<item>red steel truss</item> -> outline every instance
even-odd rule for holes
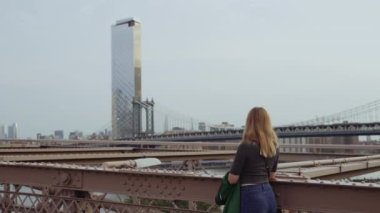
[[[212,212],[216,211],[214,204],[214,197],[219,186],[220,178],[204,174],[191,172],[143,169],[105,169],[98,167],[42,163],[26,163],[0,162],[0,186],[1,212],[78,212],[78,210],[88,212],[99,212],[101,208],[115,212],[161,212],[165,209],[176,212],[183,212],[200,211]],[[314,181],[316,180],[300,179],[281,179],[273,183],[279,206],[284,209],[317,212],[378,212],[380,208],[378,200],[380,196],[380,185],[355,183],[338,181]],[[165,200],[166,206],[156,205],[159,200]],[[125,197],[119,200],[106,196],[108,195]],[[180,201],[187,202],[183,207]],[[206,207],[200,210],[200,206]]]

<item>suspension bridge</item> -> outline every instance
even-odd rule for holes
[[[156,102],[154,109],[154,128],[156,131],[155,135],[187,134],[191,132],[208,132],[223,131],[227,130],[231,133],[237,132],[239,135],[242,130],[240,126],[236,126],[226,122],[219,124],[217,124],[188,115],[169,108],[161,104]],[[380,122],[380,99],[363,105],[344,110],[343,111],[298,122],[291,123],[284,125],[277,126],[276,129],[279,130],[278,134],[282,135],[284,131],[283,130],[292,131],[289,129],[302,128],[303,126],[311,128],[314,126],[318,126],[321,128],[328,127],[333,129],[338,125],[342,125],[343,129],[346,125],[344,124],[365,123],[369,124],[371,123],[375,124]],[[99,129],[111,129],[111,122],[109,122]],[[289,135],[289,137],[293,137],[295,135]],[[372,134],[377,134],[377,132]]]
[[[195,126],[199,121],[188,116],[164,113],[157,111],[163,118],[162,126],[169,131],[176,127],[183,129],[180,133],[155,135],[142,141],[82,140],[0,140],[0,211],[5,212],[220,212],[214,203],[214,196],[220,182],[220,176],[202,171],[202,166],[232,161],[238,142],[227,143],[218,141],[223,138],[234,137],[239,138],[242,133],[242,129],[222,129],[210,131],[199,131]],[[344,178],[380,170],[379,145],[311,143],[298,143],[298,139],[293,143],[289,143],[285,140],[280,143],[281,155],[277,180],[273,184],[279,208],[290,211],[325,212],[378,212],[380,205],[376,200],[380,195],[380,183],[353,182]],[[326,116],[274,128],[281,139],[303,137],[348,137],[354,135],[380,135],[379,100],[365,105]],[[177,140],[181,137],[188,138],[195,137],[216,138],[215,142],[160,142],[158,137],[165,137]],[[139,159],[160,159],[163,164],[145,168],[136,166]],[[208,128],[216,126],[206,123]],[[117,167],[110,167],[106,165],[120,165]],[[169,165],[178,167],[165,167]]]

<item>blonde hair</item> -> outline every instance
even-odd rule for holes
[[[256,142],[260,144],[260,154],[265,157],[272,157],[276,154],[277,144],[277,137],[275,131],[273,130],[269,115],[265,109],[261,107],[253,107],[248,114],[244,131],[242,139],[243,143],[247,143]]]

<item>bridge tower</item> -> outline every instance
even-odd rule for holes
[[[147,100],[142,102],[137,100],[133,100],[133,129],[134,137],[150,136],[154,134],[154,103],[153,98],[150,102],[147,98]],[[145,113],[145,131],[143,130],[142,125],[142,111],[146,112]]]

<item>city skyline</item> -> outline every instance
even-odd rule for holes
[[[344,110],[379,99],[378,95],[380,74],[378,60],[380,45],[380,31],[377,26],[380,16],[376,10],[380,5],[378,1],[321,1],[315,2],[273,1],[194,1],[190,2],[150,1],[144,3],[127,1],[66,1],[62,2],[36,1],[6,1],[0,2],[0,32],[4,38],[0,42],[1,69],[0,88],[3,94],[0,110],[0,124],[19,123],[21,138],[34,137],[37,132],[47,133],[59,129],[69,132],[78,129],[87,133],[97,132],[111,126],[111,41],[110,26],[117,20],[127,17],[138,17],[144,24],[142,28],[142,85],[144,97],[154,97],[156,103],[206,122],[220,123],[226,121],[239,126],[243,124],[246,114],[251,107],[257,105],[266,107],[271,115],[274,125],[296,122]]]
[[[8,126],[1,123],[0,124],[0,139],[18,139],[19,137],[19,135],[18,124],[14,122],[9,125]]]

